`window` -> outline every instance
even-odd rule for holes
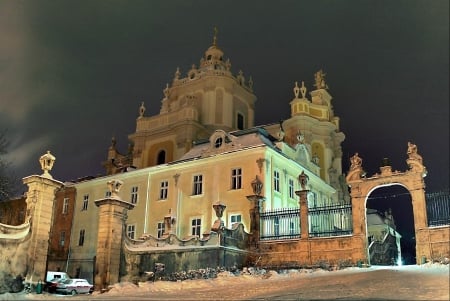
[[[136,204],[138,200],[138,188],[139,187],[135,186],[133,188],[132,186],[131,193],[131,202],[132,204]]]
[[[294,181],[293,179],[289,179],[288,181],[289,189],[289,197],[293,199],[294,197],[295,199],[294,186]]]
[[[230,224],[232,225],[236,223],[241,223],[242,219],[242,218],[241,214],[234,214],[230,216]]]
[[[136,238],[135,237],[135,225],[127,225],[127,232],[126,232],[128,237],[132,239]]]
[[[157,225],[157,237],[160,238],[163,236],[165,229],[165,223],[163,222],[158,222]]]
[[[84,244],[85,235],[85,231],[83,228],[81,231],[80,229],[79,236],[79,241],[78,245],[81,246],[85,245]]]
[[[243,130],[244,128],[244,117],[241,113],[237,113],[237,127],[239,130]]]
[[[191,226],[192,232],[190,233],[194,236],[200,236],[201,228],[201,219],[199,218],[193,218],[191,222]]]
[[[86,194],[83,196],[83,200],[82,211],[89,209],[88,208],[89,196],[90,195]]]
[[[160,194],[159,199],[162,200],[163,200],[167,199],[168,195],[168,181],[162,181],[160,184]]]
[[[69,198],[64,198],[63,203],[62,214],[67,214],[68,212],[69,202]]]
[[[280,228],[280,224],[279,217],[277,216],[275,216],[274,221],[274,234],[277,236],[279,236]]]
[[[278,192],[280,192],[280,175],[279,171],[275,170],[274,173],[274,190]]]
[[[308,204],[308,208],[313,208],[317,207],[317,196],[315,192],[311,191],[310,191],[307,196]]]
[[[166,160],[166,152],[163,150],[161,150],[158,154],[157,158],[157,162],[158,166],[160,164],[164,164]]]
[[[295,226],[294,222],[290,222],[289,231],[290,235],[294,235],[295,233]]]
[[[202,194],[202,175],[195,175],[193,181],[193,195],[198,195]]]
[[[60,233],[60,237],[59,244],[62,248],[63,247],[65,243],[65,231],[61,231]]]
[[[111,190],[110,192],[109,190],[105,192],[105,197],[107,198],[111,197]]]
[[[240,168],[235,168],[237,169],[232,169],[231,182],[231,189],[235,190],[236,189],[241,189],[242,187],[242,169]]]

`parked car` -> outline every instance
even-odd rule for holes
[[[57,284],[66,280],[70,278],[55,278],[48,281],[46,282],[46,286],[47,290],[49,293],[53,293],[57,291],[56,290]]]
[[[63,281],[58,283],[56,287],[56,292],[65,294],[69,294],[75,295],[81,293],[92,293],[93,289],[93,285],[89,283],[86,279],[67,279]]]

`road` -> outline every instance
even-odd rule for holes
[[[306,270],[294,271],[283,273],[270,272],[263,276],[253,276],[249,275],[237,276],[221,276],[215,279],[201,280],[191,280],[180,282],[168,282],[142,283],[138,286],[128,283],[117,285],[107,293],[101,294],[70,296],[60,296],[45,294],[25,294],[26,300],[101,300],[265,300],[449,300],[449,266],[425,266],[418,266],[353,268],[337,271],[317,271],[313,272]]]

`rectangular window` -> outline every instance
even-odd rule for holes
[[[232,225],[236,223],[240,223],[242,222],[242,218],[241,214],[233,214],[231,215],[230,216],[230,225]]]
[[[242,169],[240,168],[235,168],[237,169],[232,169],[231,180],[231,189],[235,190],[237,189],[241,189],[242,187]]]
[[[67,214],[68,212],[69,202],[69,198],[64,198],[63,203],[62,214]]]
[[[89,198],[89,195],[87,194],[86,193],[83,197],[83,201],[82,210],[83,211],[88,209]]]
[[[160,194],[159,199],[162,200],[163,200],[167,199],[168,195],[168,181],[162,181],[160,184]]]
[[[163,222],[158,222],[157,227],[157,237],[160,238],[163,236],[165,229],[165,223]]]
[[[81,246],[85,245],[84,244],[85,235],[85,231],[83,228],[81,231],[80,229],[79,236],[79,241],[78,245]]]
[[[194,236],[200,236],[201,228],[201,219],[199,218],[193,218],[191,222],[191,226],[192,232],[190,233]]]
[[[202,193],[202,175],[195,175],[193,181],[193,195],[201,195]]]
[[[135,237],[135,226],[134,224],[132,225],[127,225],[127,236],[132,239],[136,238]]]
[[[280,192],[280,175],[279,171],[275,170],[274,173],[274,190],[278,192]]]
[[[110,192],[109,190],[105,192],[105,197],[107,198],[111,197],[111,190]]]
[[[138,200],[138,188],[139,187],[135,186],[133,188],[132,186],[131,193],[131,202],[132,204],[136,204]]]
[[[60,233],[60,237],[59,244],[62,248],[63,247],[65,243],[65,231],[61,231]]]
[[[293,199],[294,197],[295,199],[294,185],[294,181],[293,179],[289,179],[288,183],[289,185],[289,197]]]

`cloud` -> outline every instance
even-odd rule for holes
[[[30,165],[37,167],[31,169],[35,170],[39,170],[39,165],[38,161],[40,156],[44,154],[48,150],[45,148],[49,145],[50,139],[48,136],[39,136],[25,143],[21,143],[18,139],[11,141],[11,145],[8,152],[5,156],[5,161],[12,163],[16,170],[20,170],[29,169]]]

